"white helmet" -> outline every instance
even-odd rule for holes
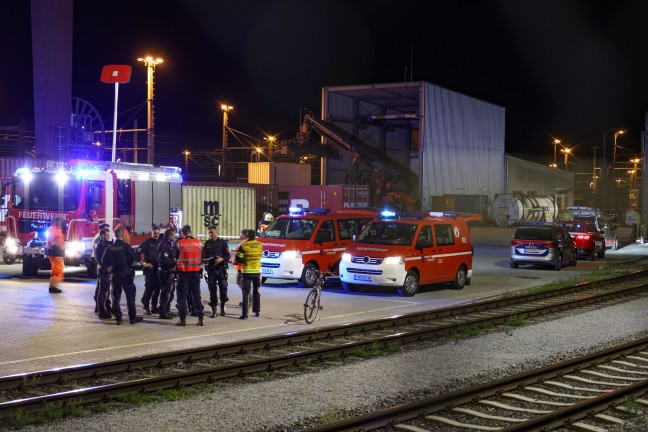
[[[266,213],[264,216],[264,221],[270,222],[273,221],[274,218],[272,214],[270,213]]]

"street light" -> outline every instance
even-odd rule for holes
[[[273,150],[274,144],[276,141],[276,137],[272,136],[267,136],[269,137],[264,137],[264,140],[268,141],[268,158],[270,162],[272,162],[273,154]]]
[[[561,152],[565,153],[564,154],[564,161],[565,169],[567,172],[568,168],[568,157],[571,152],[572,149],[568,148],[561,149]]]
[[[142,57],[137,60],[143,62],[147,69],[147,164],[154,165],[154,109],[155,111],[154,102],[154,71],[157,64],[163,63],[163,59],[158,57],[154,59],[152,56]]]
[[[561,143],[561,140],[557,139],[554,139],[554,156],[553,165],[550,165],[554,168],[557,168],[557,145]]]
[[[625,132],[624,130],[620,130],[615,132],[614,137],[613,157],[613,167],[616,168],[616,162],[617,142],[617,137]]]
[[[232,110],[233,106],[222,104],[221,109],[223,112],[223,121],[222,144],[222,159],[223,175],[227,176],[227,165],[226,167],[227,159],[227,141],[228,119],[228,112]]]
[[[185,174],[189,173],[188,172],[188,163],[190,152],[186,150],[182,152],[184,153],[185,159]]]

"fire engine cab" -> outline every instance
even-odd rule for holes
[[[448,282],[456,289],[461,289],[466,285],[470,285],[472,274],[472,266],[473,252],[467,220],[481,220],[478,215],[462,216],[451,213],[420,213],[399,215],[391,211],[384,211],[381,216],[373,221],[343,253],[339,271],[339,275],[344,289],[348,291],[357,291],[363,285],[393,286],[397,288],[399,294],[403,296],[414,296],[418,291],[420,285]]]
[[[315,270],[336,272],[342,252],[351,244],[354,238],[368,222],[375,218],[377,213],[372,211],[348,209],[332,213],[327,209],[296,208],[289,208],[290,213],[276,218],[267,228],[262,236],[258,239],[263,245],[263,255],[261,262],[263,282],[268,278],[295,280],[303,287],[312,287],[316,280]]]
[[[89,277],[96,277],[96,263],[91,257],[94,239],[98,232],[99,223],[109,223],[113,229],[120,223],[128,229],[131,235],[131,245],[135,247],[150,235],[151,225],[169,226],[173,220],[181,217],[181,176],[179,167],[155,167],[151,165],[114,162],[71,161],[66,164],[48,162],[45,168],[18,169],[8,184],[3,185],[2,198],[7,197],[6,207],[7,243],[16,249],[23,262],[22,273],[26,276],[35,276],[39,269],[50,269],[50,264],[46,252],[46,233],[54,216],[65,217],[65,265],[86,265]]]

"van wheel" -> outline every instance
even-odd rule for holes
[[[419,277],[417,273],[411,270],[406,274],[406,276],[402,287],[398,288],[398,294],[401,296],[407,296],[405,297],[414,296],[418,292],[419,286]]]
[[[317,268],[315,264],[311,263],[307,263],[304,267],[303,271],[302,276],[298,281],[298,286],[302,288],[312,288],[317,280]]]
[[[559,253],[554,264],[553,269],[557,271],[560,271],[562,267],[562,255],[560,254]]]
[[[455,278],[452,283],[453,288],[459,290],[463,289],[466,284],[467,276],[467,272],[466,268],[462,264],[457,271]]]
[[[358,284],[349,283],[345,282],[341,282],[342,288],[343,286],[344,291],[349,292],[358,292],[360,289],[360,285]]]
[[[5,264],[10,265],[16,262],[16,255],[14,254],[9,254],[8,252],[4,251],[3,252],[3,260]]]
[[[518,268],[519,264],[515,262],[511,261],[510,263],[510,267],[513,268]]]

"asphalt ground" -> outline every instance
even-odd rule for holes
[[[205,327],[193,326],[198,318],[188,317],[188,327],[174,327],[175,320],[159,320],[156,315],[144,316],[140,301],[145,282],[142,274],[136,277],[138,315],[145,317],[144,321],[135,325],[128,325],[124,296],[121,301],[125,325],[116,326],[114,320],[99,320],[94,312],[94,281],[84,277],[85,271],[81,268],[67,268],[61,294],[49,294],[48,272],[42,270],[36,278],[22,278],[20,264],[0,265],[0,300],[4,313],[0,314],[0,375],[6,375],[109,360],[290,332],[372,318],[376,318],[473,302],[505,292],[527,288],[560,279],[575,278],[588,273],[606,262],[648,254],[648,244],[632,243],[617,251],[608,251],[605,259],[592,262],[579,261],[577,267],[567,267],[559,272],[539,267],[511,269],[507,263],[513,229],[478,227],[472,230],[475,249],[474,274],[471,285],[456,291],[448,285],[425,286],[415,297],[400,297],[392,290],[377,287],[365,289],[358,293],[345,293],[336,281],[326,285],[322,300],[323,308],[317,321],[310,325],[303,322],[303,306],[308,290],[291,283],[270,279],[262,287],[261,316],[239,321],[241,292],[236,282],[235,271],[231,268],[229,280],[229,299],[226,317],[205,318]],[[209,298],[206,284],[202,279],[201,287],[205,308]]]

